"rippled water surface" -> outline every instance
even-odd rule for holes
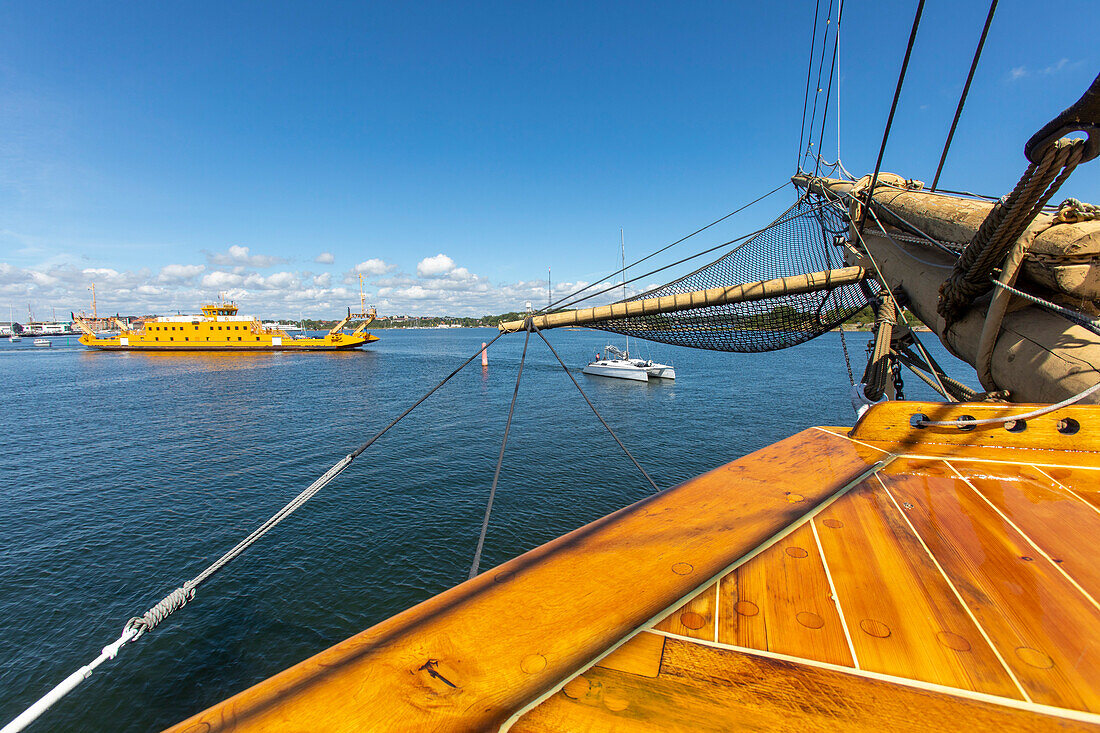
[[[89,352],[62,337],[49,350],[0,341],[0,382],[5,396],[0,426],[0,720],[4,723],[118,636],[125,623],[220,555],[355,446],[377,431],[495,334],[492,330],[381,331],[371,348],[351,353],[281,354],[158,354]],[[476,361],[371,448],[330,486],[199,591],[196,600],[108,664],[40,721],[36,730],[155,730],[167,726],[464,579],[472,558],[523,344],[519,333],[493,345],[487,371]],[[647,344],[644,355],[676,365],[678,381],[646,384],[582,376],[578,371],[608,339],[596,331],[560,331],[547,334],[603,415],[663,489],[812,425],[853,423],[839,333],[785,351],[758,355],[723,354]],[[532,340],[482,563],[485,569],[647,495],[649,487],[600,426],[540,340]],[[859,375],[868,334],[847,335]],[[906,396],[930,399],[933,393],[910,376]],[[936,357],[956,365],[929,333],[924,340]]]

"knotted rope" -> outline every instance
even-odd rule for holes
[[[86,678],[102,663],[115,657],[123,646],[155,628],[169,616],[192,600],[198,587],[226,565],[241,554],[315,495],[341,473],[362,453],[451,379],[504,334],[500,333],[484,346],[479,348],[466,360],[386,426],[331,467],[308,487],[203,571],[168,594],[141,616],[131,618],[126,624],[119,639],[107,646],[97,658],[69,676],[12,721],[0,729],[0,733],[18,733]]]
[[[1012,192],[994,206],[955,264],[951,274],[941,287],[938,311],[949,327],[962,316],[975,299],[991,289],[990,276],[1038,213],[1078,165],[1086,157],[1086,140],[1062,138],[1046,148],[1038,162],[1030,164]]]

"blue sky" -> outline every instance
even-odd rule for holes
[[[34,305],[39,315],[87,307],[87,285],[94,280],[103,307],[126,312],[188,311],[226,289],[250,312],[265,315],[332,315],[357,299],[356,267],[367,274],[369,298],[384,312],[480,314],[520,308],[526,298],[542,303],[548,266],[559,289],[598,278],[617,264],[619,227],[625,230],[629,259],[668,243],[781,183],[794,172],[814,2],[781,3],[224,3],[5,3],[0,10],[0,304]],[[1021,146],[1033,132],[1081,94],[1100,68],[1095,41],[1097,4],[1068,1],[1047,12],[1024,0],[1002,0],[940,185],[997,194],[1009,191],[1025,167]],[[928,0],[883,168],[930,182],[988,4]],[[841,43],[841,153],[847,169],[860,176],[874,164],[916,2],[847,0]],[[680,247],[685,254],[751,230],[791,203],[789,190]],[[1100,162],[1081,167],[1059,195],[1100,202]],[[831,113],[823,152],[836,157],[836,127]]]

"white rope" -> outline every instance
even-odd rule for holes
[[[126,628],[118,640],[105,647],[97,658],[90,663],[77,670],[66,678],[30,707],[1,729],[0,733],[17,733],[22,730],[36,719],[51,706],[72,690],[91,674],[96,668],[106,661],[114,658],[123,645],[137,637],[138,633],[135,629]]]
[[[348,467],[363,452],[463,369],[488,347],[484,345],[469,356],[464,362],[375,435],[331,467],[308,487],[226,553],[196,576],[171,592],[141,616],[132,618],[127,623],[120,638],[103,649],[99,657],[69,676],[2,729],[0,733],[18,733],[55,703],[77,686],[104,662],[115,657],[122,646],[138,639],[145,633],[153,629],[172,613],[187,604],[194,596],[197,587],[252,545],[315,495]],[[489,347],[503,336],[502,332],[487,343]]]
[[[118,640],[104,648],[99,656],[89,664],[78,669],[3,728],[0,733],[16,733],[22,730],[55,703],[74,689],[98,667],[107,660],[113,659],[124,645],[139,638],[154,628],[172,613],[188,603],[193,597],[197,587],[276,526],[328,484],[350,464],[353,459],[350,455],[343,458],[281,509],[230,550],[192,579],[170,593],[141,616],[130,619]]]
[[[1012,422],[1030,419],[1044,415],[1073,404],[1100,390],[1100,382],[1080,393],[1058,403],[1052,404],[1027,413],[1001,417],[981,419],[959,419],[951,421],[931,421],[922,416],[914,416],[912,423],[914,427],[946,426],[967,427],[999,423],[1006,424]]]

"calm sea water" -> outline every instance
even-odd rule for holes
[[[493,330],[382,331],[370,349],[349,353],[289,354],[150,354],[85,352],[73,339],[57,338],[50,350],[0,341],[0,547],[0,722],[5,722],[118,636],[124,623],[211,562],[361,441],[373,434],[493,335]],[[375,445],[318,496],[200,590],[195,601],[109,663],[40,721],[36,730],[153,730],[165,727],[464,579],[472,558],[524,339],[517,333],[494,344],[487,371],[476,361]],[[582,376],[578,371],[607,341],[607,334],[562,330],[548,335],[601,412],[663,489],[812,425],[853,423],[839,333],[785,351],[754,355],[711,353],[650,344],[636,352],[676,365],[677,382],[644,384]],[[541,341],[531,344],[482,564],[483,570],[647,495],[650,489],[594,418]],[[848,334],[849,345],[859,372],[869,334]],[[910,375],[906,396],[931,400],[933,393]],[[958,365],[928,333],[923,340],[944,364]],[[953,372],[972,382],[973,371],[959,365]]]

